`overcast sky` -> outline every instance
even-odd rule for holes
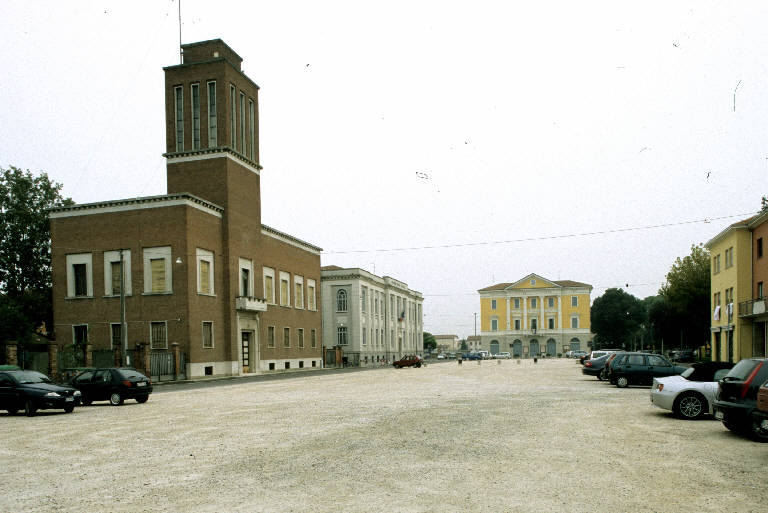
[[[182,0],[182,42],[221,38],[244,58],[243,71],[260,86],[260,135],[263,223],[325,248],[321,264],[359,267],[401,280],[424,294],[425,331],[473,335],[479,288],[536,273],[546,278],[576,280],[594,285],[592,299],[618,285],[640,298],[655,294],[675,259],[759,207],[768,169],[768,2],[542,2],[352,1],[210,2]],[[0,4],[0,70],[0,165],[47,172],[78,203],[165,194],[163,66],[179,63],[178,1],[85,2],[3,0]]]

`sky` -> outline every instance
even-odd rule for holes
[[[0,3],[0,70],[0,167],[14,166],[48,174],[77,203],[166,194],[163,66],[179,64],[179,38],[184,43],[221,38],[243,58],[243,71],[259,85],[262,222],[323,248],[321,264],[360,268],[399,279],[424,295],[424,330],[436,334],[473,335],[480,289],[499,282],[514,282],[533,272],[550,280],[573,280],[593,285],[592,300],[614,286],[641,298],[656,294],[673,262],[733,223],[759,210],[768,170],[768,2],[651,1],[635,2],[336,1],[216,2],[182,0],[180,28],[178,0],[90,1],[4,1]]]

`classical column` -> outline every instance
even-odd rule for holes
[[[509,331],[511,327],[511,314],[510,303],[510,299],[508,296],[506,299],[506,330]]]
[[[528,297],[525,295],[520,299],[522,299],[523,305],[523,310],[522,329],[524,332],[530,329],[528,321],[527,312]]]
[[[545,316],[545,307],[544,296],[539,296],[540,307],[539,312],[539,317],[540,319],[538,323],[540,331],[541,330],[546,329]]]

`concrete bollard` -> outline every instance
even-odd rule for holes
[[[517,362],[518,365],[522,364],[521,363],[521,361],[518,357]]]
[[[482,360],[477,360],[477,364],[480,365],[481,365]]]
[[[533,363],[536,364],[538,359],[539,358],[535,357],[533,359]]]
[[[458,361],[458,365],[461,365],[462,364],[462,360],[460,358]]]
[[[498,365],[501,365],[501,360],[499,360],[501,359],[497,360]]]

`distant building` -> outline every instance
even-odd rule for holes
[[[481,314],[480,347],[492,353],[509,352],[516,357],[530,357],[544,355],[556,356],[569,350],[587,350],[592,338],[590,329],[591,285],[568,280],[551,281],[533,273],[515,282],[496,284],[479,290]]]
[[[435,339],[437,347],[440,352],[453,351],[460,349],[459,341],[459,337],[457,335],[449,334],[445,334],[443,335],[433,335]]]
[[[387,276],[381,277],[359,268],[343,268],[336,266],[324,266],[322,270],[322,294],[323,336],[327,364],[343,363],[332,360],[338,349],[344,364],[358,366],[373,366],[391,362],[407,354],[423,354],[422,294],[409,288],[407,284]]]
[[[473,351],[480,350],[484,349],[481,344],[481,336],[468,336],[466,340],[467,348],[468,350]]]
[[[318,367],[322,364],[321,315],[318,308],[320,273],[320,248],[261,223],[261,202],[258,118],[258,86],[241,71],[241,58],[222,41],[218,39],[183,45],[183,64],[165,67],[166,159],[167,194],[56,208],[50,211],[52,245],[53,299],[56,338],[61,343],[106,353],[108,363],[121,360],[122,336],[127,336],[129,351],[140,344],[151,348],[153,362],[168,362],[167,355],[179,351],[182,375],[190,378]],[[121,295],[125,297],[126,324],[121,323]]]
[[[761,357],[766,355],[766,323],[768,319],[768,306],[766,302],[764,286],[768,281],[768,258],[764,253],[764,240],[768,240],[768,213],[764,213],[730,225],[705,244],[710,253],[711,263],[711,342],[712,360],[735,362],[747,357]]]

